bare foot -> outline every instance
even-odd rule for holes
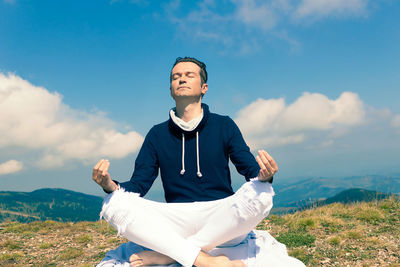
[[[129,260],[131,261],[130,265],[133,267],[157,265],[168,265],[176,262],[171,258],[167,256],[154,251],[142,251],[142,252],[134,254],[132,254]]]
[[[214,257],[207,254],[201,251],[195,261],[194,265],[197,267],[247,267],[247,265],[243,262],[239,260],[236,260],[232,261],[227,257],[223,255],[221,255]]]

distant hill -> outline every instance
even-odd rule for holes
[[[294,182],[291,180],[287,182],[283,182],[278,180],[274,181],[274,189],[276,193],[274,200],[274,207],[295,207],[304,206],[305,203],[311,203],[328,198],[348,189],[354,188],[358,188],[385,193],[400,193],[400,176],[367,175],[369,176],[358,176],[335,178],[325,178],[323,177],[300,179]]]
[[[343,191],[331,197],[321,200],[310,202],[306,200],[298,202],[297,207],[278,207],[273,209],[271,213],[276,214],[283,214],[292,213],[315,207],[319,207],[330,204],[337,203],[344,203],[342,204],[365,202],[378,201],[392,197],[395,199],[399,199],[399,195],[395,195],[390,193],[384,193],[371,190],[362,189],[358,188],[352,188]]]
[[[23,222],[29,222],[37,220],[50,220],[67,222],[90,221],[95,221],[99,219],[99,213],[101,209],[103,198],[63,189],[51,189],[47,188],[28,192],[0,191],[0,222],[8,220]]]
[[[352,188],[341,192],[338,194],[332,197],[326,198],[328,199],[318,201],[317,203],[321,205],[325,205],[335,203],[342,203],[344,204],[356,202],[368,202],[388,198],[393,195],[389,193],[385,193],[369,190],[356,188]]]

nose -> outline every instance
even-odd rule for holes
[[[186,83],[186,79],[183,77],[182,76],[179,80],[179,84],[181,84]]]

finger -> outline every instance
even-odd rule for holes
[[[103,161],[98,170],[99,175],[104,176],[105,176],[106,172],[107,173],[109,165],[109,162],[107,160],[103,160]]]
[[[95,165],[93,169],[92,176],[94,178],[96,177],[99,169],[104,160],[102,159],[98,161],[96,165]]]
[[[267,151],[263,150],[263,153],[264,155],[268,160],[270,164],[275,170],[276,171],[278,171],[278,167],[277,164],[273,158]]]
[[[257,155],[256,158],[257,163],[258,163],[261,170],[265,170],[266,168],[260,157],[260,156]]]
[[[263,163],[260,157],[261,156],[256,156],[256,160],[258,163],[260,167],[260,175],[265,178],[270,176],[270,175],[267,169]]]
[[[264,178],[268,178],[272,176],[273,176],[273,172],[270,171],[266,169],[265,171],[264,169],[262,174]]]
[[[266,157],[266,155],[262,152],[264,151],[260,151],[258,152],[260,156],[260,157],[266,168],[269,172],[273,173],[274,169],[273,168],[270,164],[270,163]]]
[[[101,164],[103,160],[102,158],[101,160],[99,160],[96,164],[93,169],[96,170],[98,169]]]
[[[108,160],[105,162],[105,166],[104,169],[102,173],[103,176],[106,176],[108,173],[109,165],[110,167],[110,163]]]

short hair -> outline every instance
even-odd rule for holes
[[[172,67],[171,72],[172,75],[172,70],[178,63],[185,62],[191,62],[199,66],[200,67],[200,71],[201,83],[207,83],[208,77],[208,75],[206,69],[206,64],[200,61],[195,58],[191,57],[177,57],[175,62]],[[170,81],[172,81],[172,77],[170,74]]]

